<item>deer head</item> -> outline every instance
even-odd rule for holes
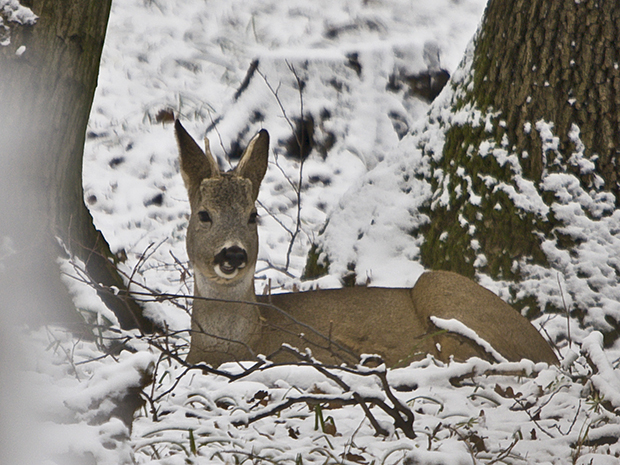
[[[181,161],[181,173],[188,192],[191,209],[186,245],[189,258],[194,268],[196,283],[196,293],[205,297],[214,286],[218,286],[218,295],[222,295],[221,287],[228,288],[233,296],[240,298],[251,289],[253,299],[253,278],[258,250],[257,215],[255,204],[261,182],[266,172],[268,160],[269,136],[267,130],[261,130],[249,143],[236,168],[229,172],[221,173],[217,161],[210,152],[209,143],[205,138],[205,153],[177,120],[175,126]]]

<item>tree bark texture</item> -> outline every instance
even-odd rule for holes
[[[35,25],[11,25],[11,44],[0,47],[0,134],[2,169],[0,173],[3,221],[0,230],[7,251],[2,262],[4,268],[2,305],[12,313],[41,309],[50,310],[42,314],[34,312],[25,318],[29,323],[46,322],[76,322],[76,313],[59,278],[58,268],[55,261],[60,252],[56,238],[60,238],[73,254],[85,262],[89,274],[95,282],[124,289],[123,282],[111,260],[109,248],[99,231],[94,228],[91,216],[84,204],[82,186],[82,157],[87,123],[96,86],[100,59],[112,0],[33,0],[21,2],[39,17]],[[117,316],[123,329],[140,328],[149,332],[153,326],[142,317],[141,309],[134,301],[100,292],[103,301]]]
[[[581,129],[580,136],[589,158],[596,157],[597,172],[604,178],[608,190],[614,193],[617,205],[620,205],[620,187],[618,183],[618,163],[620,159],[620,8],[616,2],[594,0],[563,2],[548,0],[492,0],[489,4],[481,36],[477,42],[474,83],[477,102],[481,108],[490,107],[501,110],[509,138],[519,151],[527,151],[531,156],[522,163],[526,173],[532,179],[540,179],[543,167],[541,140],[533,131],[525,132],[523,124],[543,119],[554,123],[555,134],[560,138],[559,152],[568,153],[575,148],[568,136],[572,123]]]
[[[577,177],[583,190],[611,193],[615,198],[615,206],[620,205],[620,187],[618,181],[620,134],[620,8],[616,2],[591,0],[575,1],[535,0],[490,0],[474,45],[471,77],[459,85],[451,112],[477,110],[482,116],[482,124],[454,124],[447,128],[441,157],[429,156],[432,174],[429,178],[436,194],[434,203],[426,212],[430,218],[422,248],[422,261],[428,268],[452,270],[473,277],[477,270],[498,279],[517,282],[522,278],[518,261],[549,267],[541,245],[543,240],[552,238],[560,248],[570,249],[575,243],[573,238],[559,232],[560,221],[554,216],[553,209],[536,211],[518,207],[508,189],[497,189],[500,182],[521,193],[530,185],[549,207],[555,197],[540,186],[546,173],[570,173]],[[571,154],[581,150],[585,160],[594,163],[595,169],[589,173],[568,162]],[[514,160],[502,163],[497,157],[487,157],[482,146],[490,141]],[[540,121],[552,126],[555,150],[548,150],[538,127]],[[530,299],[514,303],[518,307],[538,308]],[[576,147],[575,128],[584,148]],[[448,201],[436,201],[442,191]]]

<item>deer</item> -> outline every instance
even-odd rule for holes
[[[282,347],[305,346],[311,356],[325,363],[358,364],[362,354],[376,354],[389,366],[403,365],[430,355],[441,361],[465,361],[473,356],[493,362],[529,360],[558,365],[558,359],[549,344],[526,318],[495,294],[466,277],[450,271],[428,271],[423,273],[412,288],[388,288],[361,286],[256,295],[254,278],[258,252],[257,210],[256,204],[261,183],[268,167],[269,135],[265,129],[260,130],[249,142],[236,167],[229,172],[221,172],[206,137],[204,152],[177,118],[174,124],[180,159],[180,170],[189,197],[190,213],[186,237],[186,248],[194,276],[194,297],[191,318],[191,341],[186,363],[195,365],[203,362],[217,367],[226,362],[240,362],[280,353]],[[475,335],[441,328],[453,320],[459,322]]]

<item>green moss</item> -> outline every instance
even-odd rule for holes
[[[546,258],[540,247],[540,233],[549,233],[549,227],[545,219],[518,208],[504,190],[496,188],[499,183],[517,188],[512,167],[508,162],[500,165],[493,154],[481,156],[479,149],[482,142],[487,141],[499,148],[506,132],[496,116],[493,120],[493,129],[490,133],[481,125],[454,125],[447,129],[442,159],[430,162],[432,175],[430,179],[435,199],[443,198],[442,203],[424,210],[431,220],[423,231],[425,241],[421,248],[422,263],[430,269],[446,269],[471,277],[479,270],[495,278],[519,280],[518,269],[514,265],[515,260],[525,259],[535,263],[546,264]],[[479,255],[486,259],[475,263]],[[475,250],[472,241],[478,245]],[[473,193],[476,199],[470,198]]]
[[[302,276],[302,280],[306,280],[317,279],[328,274],[329,261],[327,258],[320,263],[319,258],[323,251],[314,243],[309,250],[306,263]]]
[[[609,315],[606,315],[605,318],[606,322],[613,328],[611,331],[603,331],[603,339],[604,347],[611,347],[620,336],[620,322]]]

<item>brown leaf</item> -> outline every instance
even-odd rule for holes
[[[354,454],[350,452],[349,452],[345,454],[344,458],[347,460],[357,463],[363,464],[368,463],[364,457],[360,455]]]
[[[483,438],[472,432],[467,436],[467,440],[471,443],[474,450],[479,453],[480,452],[487,452],[487,449],[485,444]]]
[[[509,386],[505,389],[503,389],[500,385],[496,384],[494,389],[496,393],[505,398],[515,399],[521,397],[522,393],[519,392],[515,393],[511,386]]]
[[[155,118],[156,122],[158,123],[173,122],[175,119],[174,111],[173,110],[169,108],[164,108],[166,109],[161,109],[157,114]]]
[[[252,399],[248,400],[248,404],[254,401],[258,401],[259,405],[265,406],[267,405],[270,399],[269,393],[265,390],[261,390],[256,392]]]
[[[315,384],[313,384],[309,391],[312,394],[327,394],[327,393]]]
[[[324,433],[329,434],[333,436],[336,436],[337,432],[337,430],[334,419],[330,416],[325,419],[323,429]]]
[[[252,401],[258,400],[262,400],[263,399],[269,395],[267,391],[263,390],[258,390],[254,395],[252,399]]]

